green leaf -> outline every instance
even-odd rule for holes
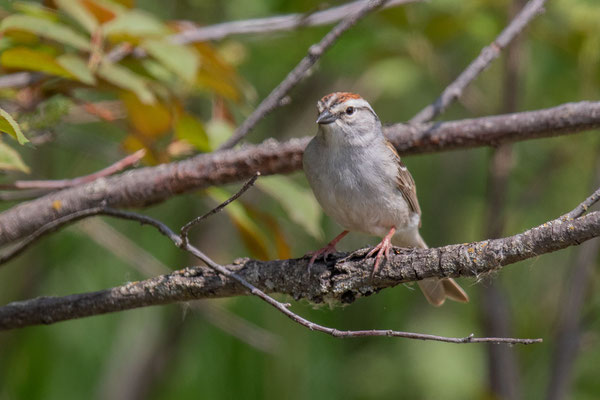
[[[12,7],[15,11],[19,11],[25,14],[46,19],[53,21],[57,21],[59,18],[55,11],[42,5],[38,3],[27,1],[18,1],[13,3]]]
[[[183,114],[177,118],[175,129],[175,133],[178,138],[182,139],[195,146],[199,150],[203,152],[208,152],[212,150],[207,134],[202,123],[197,119],[191,115],[187,114]]]
[[[10,15],[2,20],[0,24],[0,31],[5,32],[12,30],[17,30],[29,32],[58,42],[67,45],[71,46],[79,50],[89,51],[91,47],[88,39],[65,25],[42,18],[28,15]]]
[[[233,202],[223,209],[231,219],[245,244],[248,248],[252,255],[259,259],[268,260],[269,256],[268,246],[269,240],[261,229],[252,219],[242,205],[238,202]],[[231,194],[220,188],[213,187],[206,190],[206,193],[217,202],[221,203],[230,198]]]
[[[77,0],[55,0],[55,2],[59,8],[67,13],[81,25],[90,33],[94,32],[98,28],[99,24],[97,20],[91,12],[87,8],[82,5],[81,1]]]
[[[149,13],[139,10],[129,10],[103,25],[103,33],[108,36],[141,38],[150,37],[161,37],[169,34],[170,32],[164,24]]]
[[[305,229],[306,232],[317,239],[323,239],[323,232],[321,228],[320,222],[322,215],[321,209],[310,189],[301,187],[288,177],[282,176],[265,176],[256,181],[256,186],[263,191],[277,200],[288,214],[290,219]]]
[[[5,143],[0,140],[0,170],[15,170],[24,172],[29,173],[30,171],[29,167],[24,163],[19,153]]]
[[[197,53],[191,48],[181,45],[171,43],[165,40],[153,39],[143,40],[141,45],[150,55],[160,62],[167,68],[187,82],[192,84],[195,80],[199,64]]]
[[[95,85],[96,81],[94,76],[88,67],[87,62],[80,57],[76,55],[72,54],[65,54],[58,57],[56,61],[59,65],[68,71],[71,75],[75,77],[80,81],[89,85]]]
[[[234,131],[235,127],[231,124],[223,120],[213,119],[208,121],[205,127],[210,142],[211,148],[217,148],[227,140],[231,135]]]
[[[22,145],[29,142],[29,141],[23,134],[18,124],[10,114],[4,110],[5,109],[0,108],[0,131],[4,132],[10,135],[18,141]]]
[[[123,66],[105,61],[100,64],[97,71],[97,75],[116,86],[134,92],[141,102],[147,104],[151,104],[155,102],[155,97],[148,87],[145,79]]]
[[[4,68],[13,69],[21,69],[47,73],[53,75],[71,78],[71,74],[56,62],[53,56],[45,52],[26,47],[14,47],[3,52],[0,56],[0,62]]]

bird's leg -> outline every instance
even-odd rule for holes
[[[391,239],[394,235],[396,230],[396,226],[392,226],[392,227],[388,233],[377,246],[376,246],[367,254],[365,258],[372,257],[377,251],[377,254],[372,274],[373,277],[378,270],[383,254],[387,258],[389,258],[389,250],[392,248]]]
[[[337,252],[335,247],[339,241],[345,237],[350,231],[345,230],[328,243],[326,246],[314,252],[308,253],[312,256],[308,264],[308,272],[309,272],[316,259],[322,255],[325,262],[327,257],[334,252]]]

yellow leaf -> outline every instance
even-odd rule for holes
[[[7,112],[4,109],[0,108],[0,131],[7,133],[18,141],[18,143],[22,145],[29,142],[29,141],[23,134],[18,124],[12,116]]]
[[[152,137],[159,137],[170,131],[173,121],[173,117],[168,107],[164,104],[158,101],[153,104],[145,104],[139,100],[137,96],[131,92],[122,92],[121,98],[127,110],[130,122],[137,132],[145,136]]]

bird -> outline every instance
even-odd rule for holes
[[[393,237],[395,245],[408,248],[428,248],[419,231],[421,224],[421,212],[413,178],[394,147],[384,136],[381,122],[371,105],[358,94],[347,92],[334,92],[323,97],[317,104],[318,117],[316,123],[318,127],[317,132],[305,149],[303,156],[303,169],[313,193],[326,214],[344,228],[343,232],[322,248],[313,253],[309,263],[309,269],[319,257],[325,259],[336,250],[335,245],[350,232],[360,232],[382,238],[381,242],[371,249],[366,257],[376,256],[372,273],[376,274],[383,259],[388,259]],[[468,302],[469,298],[465,291],[451,278],[430,278],[417,281],[428,302],[435,306],[441,306],[447,298],[461,302]]]

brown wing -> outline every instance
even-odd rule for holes
[[[398,171],[397,182],[400,192],[412,211],[420,215],[421,212],[416,193],[416,185],[410,173],[407,168],[403,163],[395,148],[390,142],[386,140],[386,144],[392,151],[398,163]]]

